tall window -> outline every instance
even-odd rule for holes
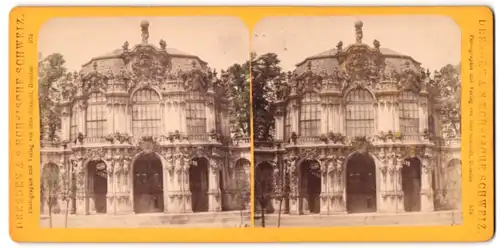
[[[292,120],[291,111],[292,110],[290,106],[287,106],[285,115],[284,132],[284,137],[286,141],[291,135],[291,124]]]
[[[351,137],[362,136],[368,136],[374,133],[374,115],[373,98],[371,94],[368,90],[362,89],[356,89],[349,92],[349,93],[346,99],[346,109],[345,113],[346,127],[346,132],[347,136]]]
[[[400,130],[403,134],[412,135],[418,134],[419,125],[418,102],[418,95],[411,91],[405,91],[400,94],[400,107],[399,111],[400,125]]]
[[[70,140],[72,141],[76,139],[78,133],[77,126],[77,116],[78,104],[74,103],[71,110],[70,129]]]
[[[91,138],[105,137],[106,127],[107,112],[106,107],[106,99],[103,93],[99,92],[92,92],[90,96],[86,113],[86,136]]]
[[[138,137],[149,136],[155,136],[161,134],[161,121],[160,98],[158,94],[154,90],[150,89],[139,89],[134,95],[132,99],[133,104],[132,111],[132,129],[134,136]]]
[[[207,134],[205,107],[205,103],[204,98],[201,94],[193,92],[189,95],[189,99],[186,106],[186,120],[187,130],[188,134],[195,135]],[[221,128],[225,128],[224,123],[220,122]]]
[[[320,123],[321,119],[320,118],[320,99],[318,94],[314,93],[305,93],[301,101],[300,114],[300,135],[307,137],[315,136],[319,135]]]

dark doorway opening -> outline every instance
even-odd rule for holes
[[[346,167],[346,207],[348,213],[357,213],[376,212],[377,209],[376,170],[375,162],[368,153],[355,153],[348,159]]]
[[[93,208],[89,211],[97,213],[107,213],[107,193],[108,189],[107,168],[106,164],[102,161],[90,161],[87,166],[88,172],[88,182],[87,187],[93,202],[94,203]]]
[[[300,168],[301,172],[301,185],[302,191],[304,195],[304,199],[306,204],[303,204],[304,209],[312,213],[320,213],[320,205],[321,183],[321,176],[320,165],[317,161],[313,160],[307,160],[302,163]]]
[[[189,168],[189,180],[190,190],[192,195],[191,199],[192,209],[193,212],[207,212],[209,209],[209,200],[208,196],[209,184],[208,163],[207,159],[203,158],[194,158]]]
[[[418,158],[413,157],[404,160],[403,164],[402,173],[402,185],[404,196],[404,210],[407,212],[411,212],[420,211],[421,205],[420,190],[421,192],[421,164]]]
[[[162,163],[159,157],[156,154],[150,153],[141,155],[135,162],[133,166],[134,202],[134,213],[146,213],[163,212],[164,208],[163,190],[163,176]]]

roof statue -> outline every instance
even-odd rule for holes
[[[142,37],[142,44],[146,44],[148,43],[149,33],[149,22],[145,20],[141,22],[140,27],[141,25]]]
[[[356,43],[360,44],[362,43],[363,33],[362,29],[363,25],[363,22],[361,21],[357,21],[355,24],[356,39]]]

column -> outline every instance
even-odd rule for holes
[[[85,214],[85,215],[89,214],[89,205],[87,199],[86,201],[87,195],[86,185],[85,178],[86,180],[85,175],[83,169],[83,158],[75,160],[72,162],[73,168],[74,166],[73,170],[75,174],[76,186],[76,197],[75,195],[76,203],[76,214]]]
[[[428,126],[423,122],[425,121],[424,110],[424,106],[423,104],[419,104],[418,106],[419,120],[419,133],[423,133],[425,128],[425,126]]]
[[[172,130],[172,125],[170,121],[170,116],[176,116],[171,112],[172,106],[170,102],[166,102],[164,106],[164,110],[163,113],[165,118],[165,122],[163,123],[165,130],[165,134],[167,135],[172,132],[175,130]]]
[[[321,103],[320,107],[321,113],[321,117],[320,126],[321,134],[326,134],[328,131],[328,115],[327,113],[328,109],[328,105],[325,103]]]
[[[276,116],[275,119],[275,125],[276,135],[276,139],[281,140],[284,138],[283,129],[284,126],[283,121],[283,116]]]
[[[394,131],[396,132],[400,132],[400,124],[399,120],[400,106],[399,102],[395,102],[394,106],[395,110],[394,115]]]
[[[63,106],[63,109],[61,117],[61,140],[69,140],[70,136],[70,114],[71,112],[69,108],[70,108],[70,105],[67,105]]]
[[[209,197],[209,212],[217,212],[221,211],[221,206],[220,189],[218,186],[218,172],[220,168],[220,161],[218,161],[213,158],[210,159],[209,174],[209,193],[208,191]]]
[[[427,212],[434,211],[433,192],[431,185],[431,173],[433,160],[429,157],[425,157],[422,161],[421,180],[421,211],[423,212]]]
[[[172,106],[172,111],[171,113],[173,117],[177,116],[177,120],[176,121],[174,117],[172,123],[172,126],[173,132],[178,131],[180,132],[181,131],[180,126],[181,128],[181,120],[180,107],[180,103],[178,102],[174,102]]]
[[[177,187],[181,189],[179,194],[181,198],[178,204],[182,204],[180,210],[180,212],[186,213],[190,213],[193,211],[192,208],[192,193],[190,190],[190,184],[189,169],[192,161],[188,154],[183,154],[183,164],[180,173],[180,181],[174,183],[178,184]]]
[[[402,186],[402,176],[403,160],[400,153],[398,153],[396,159],[396,163],[394,169],[394,187],[396,198],[396,211],[399,212],[405,212],[404,207],[404,194]]]
[[[291,131],[297,133],[298,135],[299,129],[299,109],[298,105],[293,102],[292,105],[292,111],[293,113],[291,121]]]
[[[185,102],[181,102],[179,105],[179,131],[182,133],[186,133],[186,117],[185,112],[186,104]]]
[[[174,169],[175,168],[172,162],[172,154],[171,154],[167,152],[163,152],[162,154],[162,158],[165,163],[162,170],[163,174],[163,207],[165,213],[169,213],[171,210],[170,201],[171,191],[172,185],[171,180],[175,172]],[[164,115],[167,116],[169,115]]]
[[[321,161],[321,183],[320,204],[320,214],[328,214],[329,212],[329,202],[328,200],[330,192],[328,187],[330,183],[328,171],[329,164],[325,161]]]
[[[115,204],[117,204],[115,200],[116,199],[115,194],[117,185],[118,187],[114,168],[115,164],[115,160],[106,160],[105,163],[106,163],[107,177],[107,182],[106,203],[106,213],[111,215],[115,213],[116,208]]]
[[[343,104],[339,104],[338,107],[338,119],[337,119],[339,123],[339,132],[341,133],[345,133],[346,131],[344,125],[345,123],[344,108]]]
[[[334,189],[332,196],[332,212],[339,213],[346,213],[347,209],[346,208],[346,192],[345,171],[344,164],[346,159],[342,156],[337,156],[334,162],[334,168],[332,168],[332,175],[334,183],[333,187]]]
[[[183,170],[184,172],[182,161],[183,157],[182,153],[176,152],[173,158],[174,167],[169,169],[171,170],[170,175],[171,185],[171,189],[169,193],[169,211],[174,212],[181,212],[184,205],[184,200],[183,189],[180,187],[183,183]]]
[[[289,167],[288,170],[288,175],[290,184],[289,201],[289,213],[292,215],[299,215],[300,213],[299,194],[298,175],[296,162],[295,160],[291,160],[287,166]]]

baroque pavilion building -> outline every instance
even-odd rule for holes
[[[232,79],[225,73],[219,76],[200,58],[169,47],[163,39],[157,46],[149,43],[149,23],[145,21],[141,23],[142,43],[132,46],[126,41],[121,48],[103,56],[93,58],[82,67],[80,72],[70,73],[59,81],[57,89],[52,89],[52,98],[62,108],[60,136],[60,142],[41,142],[41,212],[47,214],[49,198],[53,200],[52,212],[64,213],[66,209],[77,215],[104,213],[115,214],[163,212],[170,213],[212,212],[249,209],[249,203],[244,199],[249,193],[250,143],[248,138],[232,139],[228,116],[230,106],[227,91]],[[47,175],[56,179],[52,186],[48,186]],[[71,198],[68,205],[65,200],[67,196]]]
[[[296,65],[296,69],[283,77],[276,93],[277,99],[273,104],[275,123],[275,138],[279,142],[255,142],[255,184],[272,181],[272,187],[256,188],[256,195],[267,194],[271,199],[266,208],[268,213],[281,211],[289,215],[372,213],[430,212],[440,210],[450,210],[461,211],[461,180],[460,133],[444,130],[450,128],[442,119],[440,89],[435,87],[436,81],[440,80],[437,73],[432,80],[430,73],[411,57],[381,47],[381,43],[376,40],[370,45],[363,43],[362,22],[355,22],[356,43],[346,46],[340,41],[336,48],[308,58]],[[261,206],[257,203],[256,210],[260,211]]]

